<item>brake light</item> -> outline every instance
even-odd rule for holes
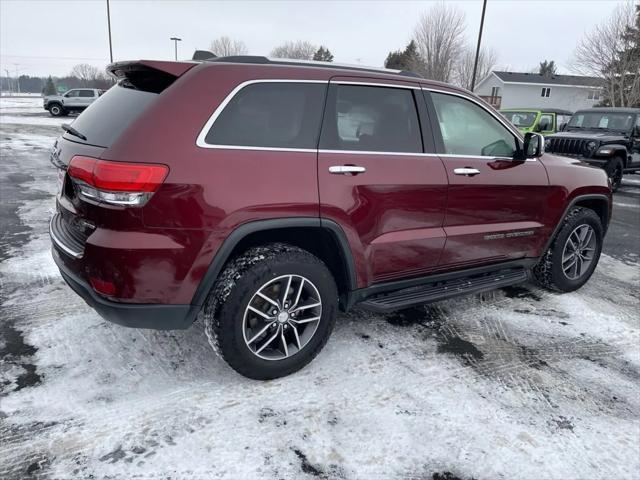
[[[97,201],[115,205],[141,206],[145,203],[164,181],[169,171],[167,165],[157,164],[116,162],[103,160],[82,156],[74,156],[66,170],[77,186],[81,196]]]

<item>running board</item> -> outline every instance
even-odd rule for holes
[[[383,313],[406,308],[422,304],[434,302],[461,295],[472,294],[521,283],[528,280],[528,269],[517,267],[443,281],[434,282],[381,294],[370,297],[359,304],[363,308],[371,311]]]

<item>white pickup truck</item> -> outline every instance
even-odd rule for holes
[[[87,108],[91,103],[105,92],[99,89],[83,88],[77,88],[68,91],[61,95],[45,96],[43,105],[44,109],[49,111],[51,115],[57,117],[67,115],[72,112],[80,112]]]

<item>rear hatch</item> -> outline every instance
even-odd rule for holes
[[[98,227],[123,229],[134,228],[141,224],[141,213],[139,208],[153,192],[147,180],[157,180],[162,173],[162,167],[137,164],[132,169],[126,158],[117,162],[100,160],[103,152],[113,145],[128,127],[143,116],[145,112],[177,78],[197,64],[191,62],[134,61],[111,64],[107,70],[118,79],[118,83],[107,91],[70,124],[64,133],[57,139],[51,152],[51,161],[58,169],[59,190],[58,195],[58,212],[51,223],[52,236],[60,248],[82,253],[87,238]],[[140,190],[133,194],[126,190]]]

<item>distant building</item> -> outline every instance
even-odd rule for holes
[[[476,86],[473,92],[497,108],[553,108],[574,111],[584,108],[589,108],[599,103],[602,96],[602,80],[596,77],[591,77],[568,75],[558,75],[546,76],[536,73],[525,73],[498,71],[493,71]]]

